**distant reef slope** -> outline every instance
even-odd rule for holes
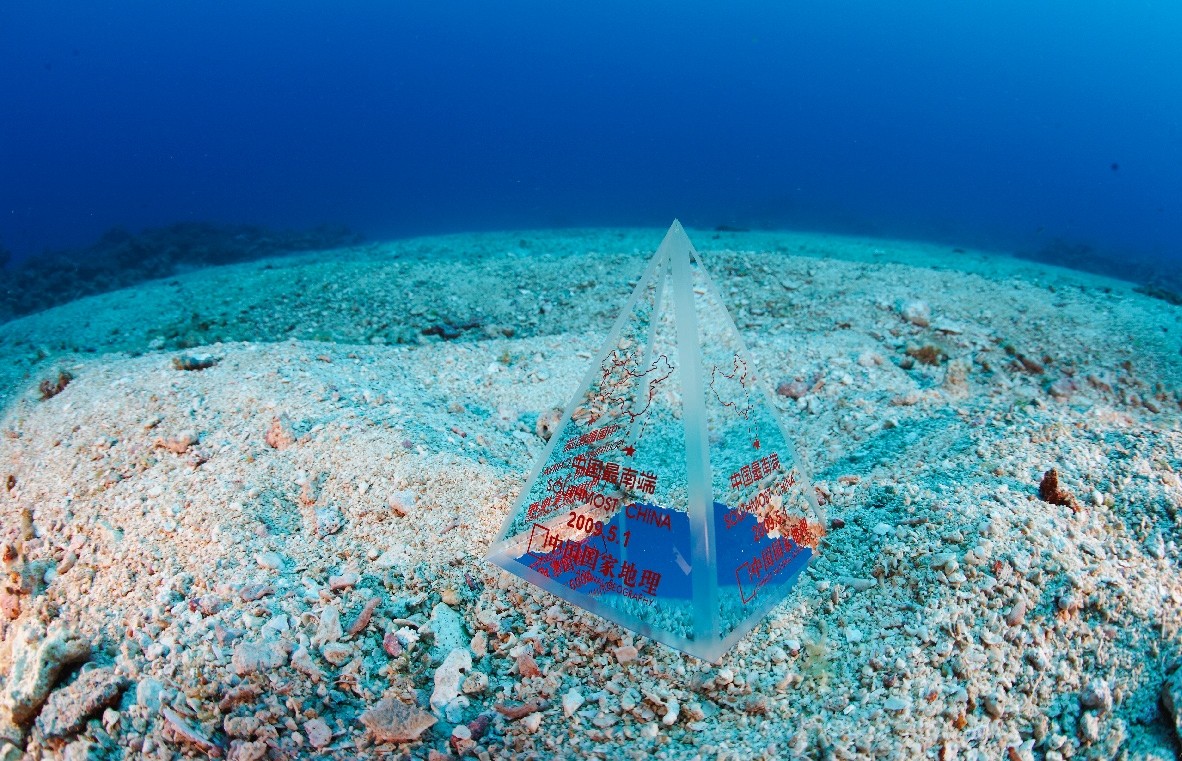
[[[39,311],[83,297],[116,290],[154,279],[168,277],[188,269],[253,260],[295,252],[330,249],[358,244],[362,237],[342,226],[325,225],[302,231],[277,231],[254,225],[223,225],[200,222],[179,222],[167,226],[147,229],[136,235],[120,227],[109,230],[98,241],[84,248],[52,251],[15,263],[10,254],[0,248],[0,283],[0,322]]]

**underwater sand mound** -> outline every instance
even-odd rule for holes
[[[663,754],[666,758],[919,757],[1171,757],[1178,740],[1162,694],[1182,703],[1182,575],[1181,310],[1103,278],[990,257],[816,236],[730,233],[698,244],[763,373],[780,387],[774,401],[813,467],[832,525],[818,556],[790,598],[716,666],[678,653],[569,606],[481,560],[543,445],[537,418],[568,399],[659,236],[648,230],[446,237],[220,268],[82,301],[1,325],[0,501],[7,580],[0,606],[0,738],[37,758],[83,751],[263,757],[380,757],[385,751],[549,758]]]

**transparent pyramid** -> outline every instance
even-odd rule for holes
[[[489,561],[569,602],[681,651],[715,663],[788,594],[812,555],[823,532],[823,521],[806,468],[773,412],[770,399],[735,326],[682,226],[675,220],[646,269],[518,498],[489,554]]]

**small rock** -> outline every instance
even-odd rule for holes
[[[322,610],[316,633],[310,642],[314,646],[319,647],[339,640],[343,634],[339,612],[335,606],[328,605]]]
[[[1098,716],[1093,711],[1084,711],[1079,718],[1078,732],[1080,739],[1087,743],[1096,743],[1100,738],[1100,729]]]
[[[536,712],[526,716],[520,720],[520,724],[530,733],[536,733],[540,727],[543,716],[541,712]]]
[[[175,369],[183,371],[197,371],[210,368],[217,364],[219,360],[211,354],[182,354],[173,358],[172,363]]]
[[[324,677],[323,673],[313,660],[307,648],[301,645],[291,656],[291,666],[296,670],[306,675],[315,683],[321,681]]]
[[[274,594],[274,587],[266,584],[258,583],[246,585],[239,593],[242,600],[246,602],[253,602],[265,596]]]
[[[983,704],[986,714],[995,719],[1000,719],[1004,715],[1005,709],[1003,697],[997,694],[989,694],[984,697]]]
[[[158,438],[155,441],[155,447],[165,449],[179,455],[186,453],[190,447],[198,442],[199,438],[196,432],[189,430],[180,433],[170,439]]]
[[[332,740],[332,731],[329,727],[326,722],[318,718],[305,722],[303,726],[303,730],[311,746],[318,749],[327,746]]]
[[[1015,627],[1020,625],[1024,622],[1027,608],[1027,603],[1024,598],[1020,598],[1012,607],[1005,618],[1006,624],[1011,627]]]
[[[535,660],[531,656],[526,653],[522,653],[517,656],[516,663],[517,670],[520,677],[524,678],[541,676],[542,672]]]
[[[159,710],[162,700],[163,683],[155,678],[146,677],[138,682],[136,686],[136,704],[147,709],[149,713],[154,713]]]
[[[110,668],[97,668],[83,673],[73,682],[51,694],[35,723],[46,738],[63,738],[77,733],[83,729],[87,719],[115,703],[127,685],[127,679]]]
[[[399,517],[404,517],[413,509],[415,501],[414,496],[414,492],[409,490],[402,490],[394,493],[389,497],[388,504],[392,513]]]
[[[954,552],[944,552],[931,555],[929,561],[930,567],[937,570],[952,566],[950,570],[954,572],[959,565],[957,562],[957,554]]]
[[[1058,469],[1052,468],[1044,473],[1039,485],[1039,498],[1045,502],[1057,505],[1071,507],[1074,512],[1078,512],[1080,507],[1071,493],[1060,487]]]
[[[168,707],[161,707],[161,714],[167,722],[167,732],[176,739],[193,745],[211,756],[220,756],[222,749],[214,743],[202,732],[193,727],[181,717]]]
[[[348,628],[346,632],[350,637],[358,635],[366,629],[374,613],[381,601],[380,596],[374,596],[368,600],[353,622]]]
[[[283,570],[285,563],[283,556],[276,552],[270,551],[265,551],[256,554],[256,562],[262,567],[271,570]]]
[[[568,717],[572,716],[583,704],[585,700],[578,688],[573,688],[562,696],[562,704],[564,715]]]
[[[893,712],[902,712],[908,710],[911,706],[911,702],[903,697],[897,696],[892,696],[885,701],[884,706],[885,710]]]
[[[476,744],[472,737],[472,731],[466,724],[459,724],[453,729],[451,737],[451,743],[452,747],[459,755],[463,756],[470,752],[474,748]]]
[[[464,681],[461,688],[463,693],[467,695],[474,695],[482,693],[487,689],[489,682],[488,676],[484,673],[479,671],[473,671]]]
[[[227,761],[262,761],[266,758],[268,749],[267,741],[263,740],[249,741],[241,739],[233,739],[231,743]],[[217,755],[210,753],[211,757]]]
[[[563,424],[562,416],[563,410],[559,408],[552,408],[552,409],[539,415],[536,422],[535,431],[537,435],[545,441],[549,441],[553,434],[557,433],[559,428]]]
[[[269,446],[280,451],[294,445],[296,439],[290,419],[284,415],[273,418],[271,423],[265,435],[265,443]]]
[[[394,632],[386,632],[383,638],[383,649],[389,657],[393,658],[402,654],[404,648]]]
[[[1081,706],[1086,709],[1094,709],[1101,713],[1105,713],[1112,709],[1113,701],[1112,693],[1107,682],[1099,677],[1088,682],[1080,693],[1079,700]]]
[[[338,509],[332,506],[328,506],[314,510],[315,521],[315,534],[319,537],[324,537],[337,533],[342,527],[344,522],[343,517]]]
[[[843,632],[848,643],[855,644],[861,642],[863,639],[863,635],[861,631],[855,627],[851,626],[846,626]]]
[[[434,716],[414,706],[404,704],[391,697],[387,697],[361,715],[359,720],[372,734],[377,743],[396,742],[407,742],[415,740],[427,729],[438,721]]]
[[[919,327],[929,327],[931,320],[931,311],[929,305],[925,302],[921,300],[909,300],[900,304],[899,309],[900,315],[907,321]]]
[[[234,650],[231,661],[234,672],[240,676],[255,673],[272,671],[281,667],[287,663],[290,647],[285,643],[267,640],[252,642],[242,642]]]
[[[336,576],[329,576],[329,588],[334,591],[348,588],[356,585],[359,580],[359,574],[350,571]]]
[[[460,694],[460,687],[464,673],[471,670],[472,666],[471,653],[465,648],[454,648],[447,656],[434,674],[434,688],[430,700],[431,707],[436,711],[440,711],[452,700]]]
[[[488,637],[486,633],[482,631],[478,631],[472,638],[469,647],[475,656],[478,658],[484,657],[487,653],[488,641]]]
[[[401,568],[409,561],[409,553],[406,547],[400,544],[396,544],[380,554],[373,562],[377,567],[386,569],[395,568]]]
[[[260,720],[254,716],[227,716],[223,722],[223,728],[228,736],[245,739],[249,739],[260,727]]]
[[[809,393],[809,385],[802,380],[794,380],[792,381],[784,381],[779,384],[776,389],[776,393],[781,396],[796,400],[800,399]]]
[[[325,660],[334,665],[339,666],[345,663],[352,657],[353,651],[352,646],[338,642],[326,644],[321,648],[320,653]]]
[[[631,645],[624,645],[614,649],[613,652],[617,660],[621,664],[626,664],[636,660],[639,654],[637,648]]]
[[[884,536],[894,531],[893,527],[888,524],[880,522],[873,527],[873,533],[878,536]]]
[[[465,648],[469,638],[464,632],[462,616],[442,602],[433,607],[430,622],[430,629],[434,634],[435,640],[432,650],[432,657],[436,659],[443,659],[457,648]]]
[[[58,676],[66,666],[86,660],[91,652],[89,643],[70,630],[55,629],[42,639],[40,628],[27,625],[20,628],[13,638],[11,663],[3,691],[0,695],[0,724],[4,718],[20,726],[33,718],[48,696]]]
[[[677,720],[680,710],[680,704],[676,697],[669,697],[666,703],[666,712],[662,719],[662,723],[666,726],[672,726]]]
[[[856,361],[860,366],[868,368],[883,364],[883,357],[876,352],[868,350],[860,353]]]

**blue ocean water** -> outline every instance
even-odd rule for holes
[[[19,258],[90,243],[114,225],[132,230],[192,220],[303,228],[326,222],[346,225],[372,238],[495,228],[610,225],[665,226],[676,216],[691,227],[787,227],[910,237],[1031,252],[1046,248],[1182,264],[1182,7],[1176,3],[996,2],[987,4],[835,2],[543,2],[539,0],[321,3],[294,0],[239,3],[57,1],[0,5],[0,244]]]

